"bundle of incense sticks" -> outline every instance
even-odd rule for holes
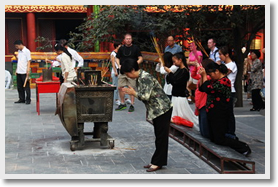
[[[206,51],[202,45],[200,41],[197,40],[199,39],[195,39],[197,45],[204,53],[208,58],[209,56]]]
[[[90,85],[95,86],[97,85],[98,79],[97,75],[91,75],[91,79],[88,81]]]
[[[102,65],[101,76],[102,80],[103,78],[109,70],[110,62],[110,61],[106,62],[103,62]]]
[[[151,39],[157,53],[160,59],[163,66],[164,66],[165,63],[164,62],[163,55],[161,51],[162,51],[160,47],[157,42],[157,38],[156,37],[152,37]]]

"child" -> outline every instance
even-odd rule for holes
[[[173,56],[171,52],[165,52],[163,56],[164,62],[165,63],[163,67],[159,62],[156,66],[156,71],[161,73],[161,74],[165,75],[165,83],[163,89],[166,94],[169,98],[171,101],[172,95],[172,85],[168,83],[167,84],[166,78],[168,74],[165,70],[164,67],[165,66],[169,68],[170,68],[170,69],[174,74],[178,68],[178,67],[173,64],[172,56],[173,58]]]
[[[199,73],[201,77],[199,84],[199,90],[208,94],[206,105],[207,116],[210,133],[210,137],[211,141],[217,144],[221,145],[225,145],[230,147],[238,152],[243,154],[246,156],[250,154],[251,150],[247,144],[236,139],[229,138],[225,136],[228,126],[230,114],[229,113],[229,109],[231,93],[231,82],[226,75],[228,71],[227,67],[223,64],[218,65],[217,63],[212,62],[207,65],[206,69],[200,67]],[[207,79],[207,73],[211,78],[210,82]]]
[[[198,125],[198,120],[191,109],[187,99],[188,95],[189,94],[187,88],[186,90],[188,79],[189,81],[189,72],[184,54],[181,52],[182,53],[177,53],[173,55],[173,61],[175,66],[179,67],[179,68],[174,74],[171,70],[171,69],[165,66],[165,70],[168,74],[167,79],[166,77],[167,83],[171,83],[173,87],[172,90],[172,98],[173,108],[172,117],[174,116],[178,116],[183,118],[192,122],[196,125]]]
[[[120,47],[121,47],[121,43],[117,41],[115,41],[114,44],[114,49],[111,53],[110,56],[110,60],[112,63],[111,75],[112,79],[112,83],[115,87],[116,85],[116,90],[114,91],[114,95],[115,103],[116,105],[120,105],[120,102],[118,98],[118,81],[119,69],[119,65],[116,60],[115,58]]]

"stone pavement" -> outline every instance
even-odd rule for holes
[[[169,149],[168,166],[161,170],[151,173],[146,172],[143,166],[149,163],[154,150],[154,143],[155,139],[152,126],[145,119],[145,108],[142,102],[136,100],[135,107],[135,112],[131,113],[127,111],[114,111],[113,116],[113,122],[109,122],[109,128],[108,132],[115,140],[115,148],[111,149],[101,148],[98,142],[86,142],[86,146],[83,150],[71,151],[69,142],[71,138],[61,123],[59,117],[54,115],[56,106],[56,98],[55,94],[40,94],[40,101],[41,115],[37,115],[36,110],[36,93],[34,88],[32,91],[32,101],[31,105],[19,104],[13,104],[18,98],[17,90],[5,90],[5,173],[8,174],[151,174],[218,174],[214,169],[197,157],[190,151],[169,137]],[[251,105],[249,105],[249,101],[245,99],[243,108],[235,108],[237,127],[237,134],[240,139],[248,143],[253,151],[250,157],[250,159],[256,162],[256,173],[261,174],[265,174],[265,120],[263,112],[250,112]],[[85,127],[84,131],[92,131],[93,123],[85,123]]]

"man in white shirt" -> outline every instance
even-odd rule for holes
[[[30,72],[30,67],[31,57],[30,50],[26,48],[21,40],[18,40],[14,42],[15,47],[18,51],[18,52],[17,56],[15,53],[15,57],[17,58],[17,67],[16,71],[17,79],[17,87],[19,96],[19,100],[14,103],[23,103],[30,104],[31,102],[31,94],[30,87],[28,79]],[[24,84],[27,79],[27,81],[25,86],[24,88]],[[25,91],[26,93],[26,99],[25,96]]]
[[[219,58],[218,47],[217,49],[215,39],[211,38],[212,39],[209,39],[207,44],[209,49],[210,49],[210,51],[209,58],[213,60],[215,62],[220,65],[221,63],[220,56]]]

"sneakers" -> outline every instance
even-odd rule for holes
[[[119,106],[121,103],[118,99],[117,101],[116,99],[115,104]]]
[[[127,98],[125,98],[125,103],[127,104],[131,104],[131,100]]]
[[[119,111],[126,109],[127,107],[127,105],[125,104],[121,104],[118,106],[119,107],[114,110]],[[134,112],[134,106],[132,105],[131,104],[128,110],[128,112]]]
[[[119,107],[114,110],[119,111],[126,109],[127,108],[126,104],[121,104],[118,106]]]
[[[132,105],[130,105],[128,112],[134,112],[134,106]]]

